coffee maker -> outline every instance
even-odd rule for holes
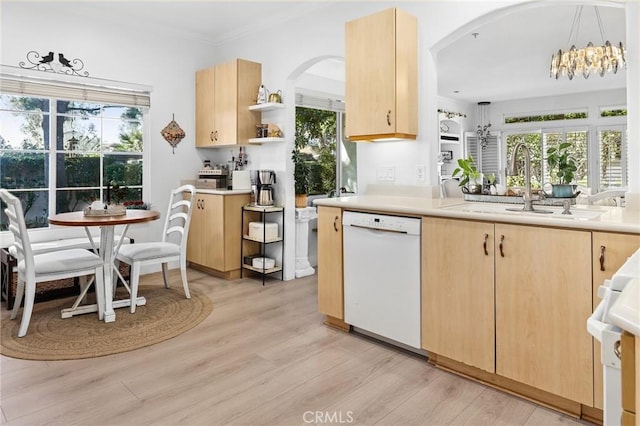
[[[257,196],[257,204],[260,206],[270,206],[274,205],[274,198],[273,189],[272,185],[276,183],[276,175],[274,171],[270,170],[262,169],[257,172],[258,181]]]

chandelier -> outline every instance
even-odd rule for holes
[[[491,102],[483,101],[478,103],[480,114],[480,123],[477,128],[476,134],[477,134],[479,139],[481,148],[482,150],[486,149],[488,140],[490,133],[489,129],[491,125],[489,121],[489,115],[487,109]]]
[[[586,80],[592,72],[604,76],[605,72],[611,72],[616,73],[619,68],[626,67],[626,61],[625,57],[626,51],[621,41],[618,45],[612,45],[609,41],[605,41],[603,26],[598,8],[594,7],[602,41],[602,45],[595,46],[590,42],[583,48],[578,49],[575,45],[577,40],[583,6],[577,6],[574,16],[569,37],[570,50],[564,52],[560,49],[552,56],[550,70],[550,77],[554,77],[557,79],[561,76],[567,75],[570,81],[576,75],[581,74]]]

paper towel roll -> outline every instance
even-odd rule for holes
[[[233,171],[232,180],[232,190],[250,190],[251,188],[250,173],[247,169],[243,171]]]

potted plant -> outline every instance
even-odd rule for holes
[[[458,166],[453,172],[452,176],[454,177],[460,174],[461,178],[458,186],[462,187],[463,192],[467,192],[473,194],[480,194],[482,191],[482,181],[481,179],[482,175],[478,170],[471,155],[466,159],[461,158],[457,160]]]
[[[571,184],[574,179],[574,173],[577,169],[575,161],[568,151],[571,146],[570,142],[563,142],[556,146],[549,147],[546,152],[547,156],[547,161],[552,179],[557,180],[557,183],[552,183],[552,197],[573,197],[576,186]]]
[[[304,154],[300,150],[297,146],[292,152],[292,158],[294,166],[294,181],[295,203],[295,208],[302,208],[307,207],[307,196],[309,188],[309,168],[305,160]]]

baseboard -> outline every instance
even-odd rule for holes
[[[482,383],[500,390],[566,414],[576,418],[580,418],[598,424],[602,424],[602,410],[593,407],[589,407],[579,403],[513,380],[458,362],[436,354],[430,353],[429,362],[437,367]]]

